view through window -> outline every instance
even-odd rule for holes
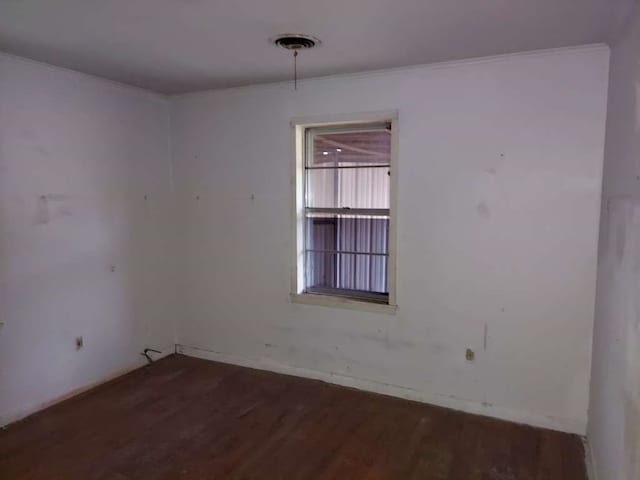
[[[305,141],[305,291],[309,293],[331,294],[365,299],[388,304],[389,222],[390,218],[391,132],[390,124],[380,124],[337,126],[306,129]]]

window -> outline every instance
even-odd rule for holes
[[[296,244],[299,250],[296,256],[297,266],[300,271],[296,276],[296,294],[331,297],[384,305],[392,304],[390,293],[393,287],[392,240],[392,144],[392,120],[379,121],[300,126],[297,135],[299,161],[297,179],[298,213],[296,217],[298,223]]]

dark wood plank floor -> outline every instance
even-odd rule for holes
[[[542,430],[308,380],[174,355],[42,412],[0,431],[0,480],[22,480],[233,479],[393,479],[458,480],[586,480],[581,441],[577,436]]]

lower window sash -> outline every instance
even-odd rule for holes
[[[382,293],[367,291],[345,289],[324,287],[308,287],[305,291],[305,293],[343,297],[358,300],[368,301],[373,303],[388,304],[389,302],[389,297],[388,293]]]

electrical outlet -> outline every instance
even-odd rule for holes
[[[76,349],[78,350],[82,348],[83,346],[83,337],[81,336],[77,337],[76,337],[75,341]]]
[[[465,357],[468,362],[473,362],[475,359],[475,353],[472,349],[468,348],[466,350]]]

